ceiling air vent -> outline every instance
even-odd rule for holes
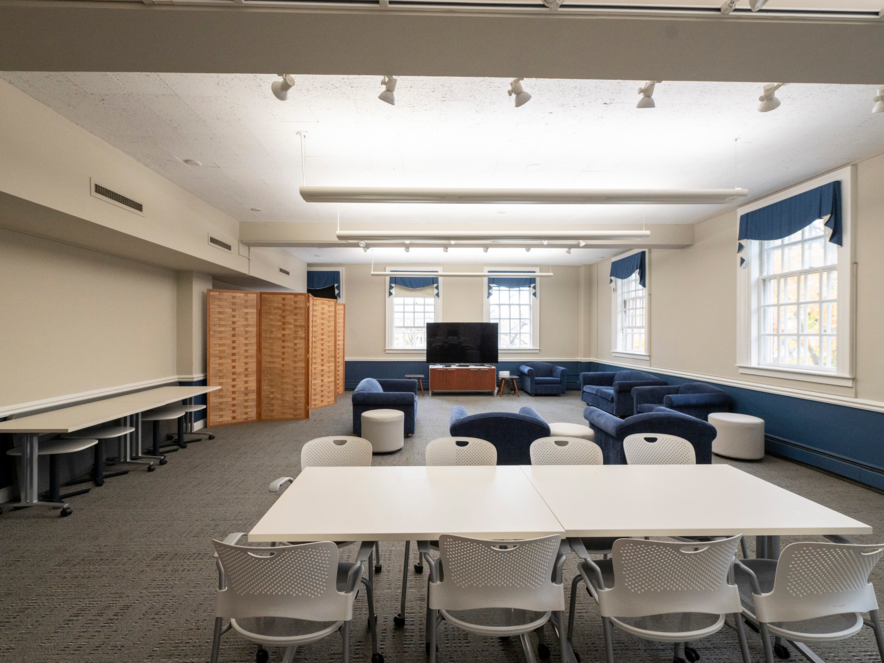
[[[208,241],[210,245],[225,251],[228,252],[232,252],[232,245],[228,242],[213,236],[209,234]]]
[[[138,214],[143,215],[144,208],[143,204],[116,192],[106,187],[101,185],[90,179],[91,189],[90,194],[95,197]]]
[[[279,267],[279,272],[287,276],[290,276],[290,271],[285,269],[281,267]]]

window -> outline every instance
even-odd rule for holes
[[[647,354],[647,290],[640,285],[640,278],[638,270],[626,279],[615,279],[615,285],[617,308],[617,324],[618,328],[617,341],[618,350],[622,352],[641,354]]]
[[[426,296],[418,297],[393,295],[393,337],[392,348],[404,350],[426,350],[426,324],[435,322],[435,296]]]
[[[505,349],[534,348],[534,303],[533,288],[529,286],[516,288],[503,288],[491,285],[491,295],[488,299],[489,311],[489,322],[498,323],[499,339],[499,349]]]

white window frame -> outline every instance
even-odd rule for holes
[[[644,354],[621,349],[621,312],[619,292],[620,279],[614,279],[614,286],[612,290],[612,356],[650,363],[651,355],[651,251],[646,249],[639,249],[617,256],[612,260],[619,260],[645,251],[645,327],[646,341]]]
[[[532,347],[526,348],[499,348],[499,354],[535,354],[540,352],[540,284],[542,279],[537,278],[535,282],[535,290],[536,296],[532,302]],[[511,271],[515,272],[540,273],[540,267],[499,265],[493,265],[482,268],[485,273],[501,271]],[[483,281],[483,322],[491,322],[490,313],[490,299],[488,295],[489,289],[488,276]]]
[[[736,259],[737,271],[737,367],[742,374],[803,381],[846,387],[854,387],[855,251],[852,224],[855,207],[855,166],[848,166],[740,208],[738,216],[783,200],[834,181],[842,181],[842,222],[843,246],[837,249],[838,293],[838,326],[837,333],[839,361],[836,371],[822,369],[816,370],[805,367],[772,366],[761,361],[761,257],[762,241],[744,241],[745,248]],[[740,257],[745,257],[747,265],[740,267]]]
[[[427,349],[402,349],[393,347],[393,301],[395,297],[389,295],[390,289],[390,277],[384,277],[386,288],[384,293],[386,302],[386,329],[385,352],[389,354],[404,354],[425,356]],[[428,272],[427,276],[432,276],[442,272],[441,266],[387,266],[386,271],[396,270],[401,271],[424,271]],[[438,290],[440,295],[434,298],[434,322],[441,322],[443,289],[443,279],[439,278]]]

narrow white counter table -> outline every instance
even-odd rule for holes
[[[132,462],[140,456],[140,413],[181,400],[191,401],[196,396],[214,391],[221,388],[208,386],[188,387],[163,387],[73,406],[0,422],[0,432],[24,435],[22,442],[21,502],[9,504],[14,507],[43,506],[55,508],[67,507],[66,503],[41,502],[38,498],[38,455],[40,435],[71,433],[119,419],[135,416],[139,423],[136,427],[139,453],[132,457],[129,439],[126,440],[123,462]]]

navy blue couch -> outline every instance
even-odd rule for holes
[[[587,404],[619,417],[626,417],[631,416],[635,413],[632,389],[636,387],[649,386],[666,386],[666,382],[646,373],[639,371],[621,371],[619,372],[586,372],[580,374],[581,390],[581,398]]]
[[[707,421],[709,414],[719,412],[729,412],[731,408],[731,399],[725,392],[714,386],[703,383],[688,383],[678,386],[635,387],[632,392],[634,399],[636,414],[652,412],[657,408],[662,406],[674,411]]]
[[[471,437],[485,440],[493,444],[497,450],[497,465],[531,465],[529,448],[535,440],[551,436],[550,427],[539,414],[529,407],[522,407],[518,413],[500,412],[482,413],[468,416],[466,409],[460,406],[452,408],[450,419],[450,436],[455,437]]]
[[[381,380],[366,378],[361,381],[352,394],[353,416],[353,432],[355,436],[361,436],[361,415],[365,412],[378,409],[388,409],[401,411],[405,414],[404,427],[405,436],[413,435],[415,431],[417,403],[418,382],[414,380],[397,379]]]
[[[622,420],[595,407],[586,407],[583,414],[595,434],[595,443],[602,448],[605,464],[626,464],[623,442],[627,436],[634,434],[654,433],[664,435],[674,435],[687,440],[693,445],[697,464],[711,464],[712,454],[712,442],[718,433],[712,425],[697,418],[659,407],[654,412],[635,415]]]
[[[520,366],[521,380],[521,389],[532,396],[553,394],[558,395],[565,394],[568,373],[565,368],[546,362],[526,362]]]

